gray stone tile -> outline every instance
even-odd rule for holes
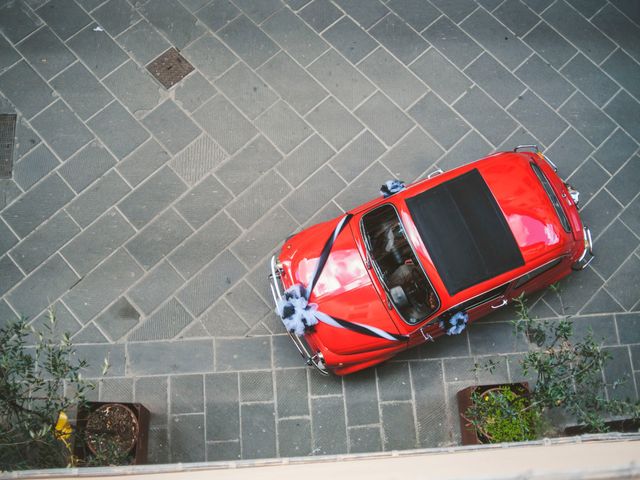
[[[289,9],[283,8],[268,19],[261,27],[264,31],[274,39],[288,54],[302,65],[306,66],[328,49],[329,45],[324,40],[293,13]]]
[[[112,341],[117,341],[138,324],[140,317],[140,313],[129,302],[126,298],[121,297],[95,319],[95,323],[105,332]]]
[[[7,2],[3,4],[0,17],[0,29],[12,43],[16,43],[38,28],[42,23],[38,17],[22,2]]]
[[[378,452],[382,451],[381,428],[378,426],[365,426],[361,427],[348,427],[349,445],[349,453],[363,453]]]
[[[254,119],[277,101],[278,97],[272,89],[250,69],[243,63],[238,63],[228,71],[216,82],[216,86],[244,113],[251,119]]]
[[[127,341],[154,340],[161,340],[173,338],[192,322],[193,318],[175,298],[173,298],[160,308],[146,320],[139,324],[127,337]]]
[[[299,222],[304,222],[329,201],[334,196],[344,188],[346,184],[328,167],[324,167],[314,174],[283,202],[283,205],[292,216]]]
[[[213,0],[213,1],[204,6],[195,13],[197,18],[214,32],[224,27],[238,16],[241,12],[234,4],[227,0]]]
[[[144,228],[125,245],[127,249],[131,254],[147,271],[177,246],[192,233],[192,229],[188,225],[173,209],[169,209],[156,218]]]
[[[433,48],[432,48],[415,61],[410,67],[412,71],[447,102],[452,102],[471,87],[471,83],[465,75]]]
[[[21,59],[21,57],[18,53],[4,38],[0,38],[0,70],[4,70]]]
[[[602,8],[606,1],[602,0],[591,0],[587,1],[573,0],[565,0],[570,4],[584,16],[588,19],[593,16],[596,12]]]
[[[73,200],[66,208],[67,213],[81,226],[85,227],[113,205],[131,190],[129,187],[115,171],[110,171]]]
[[[118,164],[116,168],[131,185],[136,186],[151,175],[169,160],[170,156],[154,139],[150,139],[134,152]]]
[[[326,162],[334,153],[333,149],[317,135],[314,134],[280,162],[277,168],[281,175],[287,179],[291,184],[299,184],[318,168]]]
[[[446,17],[442,16],[435,22],[430,25],[422,34],[425,38],[453,63],[459,68],[463,68],[482,53],[482,50],[475,41]]]
[[[458,114],[431,92],[430,92],[413,105],[409,111],[414,120],[420,124],[425,130],[445,148],[451,148],[464,134],[470,130],[469,126]]]
[[[364,4],[356,0],[336,0],[335,3],[339,6],[360,25],[364,29],[368,29],[388,13],[388,9],[378,0]]]
[[[617,50],[602,64],[602,69],[615,79],[619,83],[630,93],[640,99],[640,88],[636,79],[640,77],[640,65],[629,56],[621,50]]]
[[[243,227],[248,228],[264,215],[272,206],[280,201],[290,191],[290,187],[286,183],[276,172],[268,172],[235,200],[227,208],[228,213]]]
[[[4,221],[0,220],[0,255],[4,255],[7,251],[17,243],[18,243],[18,239],[11,231],[7,225]],[[24,254],[18,254],[18,248],[13,252],[20,257],[14,257],[18,263],[21,262],[19,258],[23,258],[27,256],[31,256],[31,252]],[[35,265],[39,264],[41,260],[35,262]],[[40,250],[38,248],[36,251]]]
[[[282,7],[282,3],[278,0],[264,0],[261,2],[255,2],[251,0],[237,0],[235,3],[247,16],[257,24],[259,24],[269,17]]]
[[[383,445],[384,450],[403,450],[416,448],[417,444],[413,408],[412,403],[394,403],[390,404],[383,404],[381,408],[382,432],[384,442]]]
[[[72,337],[73,344],[104,344],[109,343],[107,339],[104,335],[96,326],[92,321],[86,325],[77,333]]]
[[[241,231],[225,213],[221,213],[215,217],[206,225],[184,242],[170,255],[169,260],[176,269],[186,278],[190,278],[207,263],[214,258],[228,245],[240,235]]]
[[[60,252],[79,275],[83,276],[114,251],[136,232],[130,225],[114,208],[108,212],[64,247]]]
[[[632,0],[613,0],[611,3],[614,5],[631,19],[637,23],[640,19],[640,10],[638,10],[638,5]]]
[[[635,314],[618,314],[615,316],[621,343],[624,344],[636,344],[640,343],[640,333],[639,335],[640,317],[636,312]],[[634,361],[636,356],[634,354]]]
[[[605,190],[601,190],[589,203],[582,208],[581,212],[581,216],[585,225],[588,225],[591,230],[594,237],[599,236],[611,221],[614,218],[619,214],[622,208],[616,200]]]
[[[285,153],[288,153],[296,147],[311,135],[312,131],[305,121],[291,108],[281,101],[273,106],[256,119],[255,124],[277,147]]]
[[[200,135],[201,131],[177,105],[172,100],[167,100],[148,114],[142,122],[171,153],[176,154]]]
[[[597,313],[608,313],[623,310],[623,307],[616,301],[604,289],[600,289],[580,312],[584,314]]]
[[[640,265],[640,261],[637,256],[633,255],[623,263],[621,267],[616,272],[607,282],[605,286],[608,291],[625,309],[629,310],[637,303],[640,298],[640,280],[637,274]]]
[[[616,46],[605,37],[601,31],[570,7],[563,1],[555,3],[542,14],[543,18],[574,45],[580,49],[583,53],[596,63],[600,63]]]
[[[172,415],[169,425],[169,430],[171,441],[171,457],[174,462],[205,462],[205,419],[203,414],[193,414],[191,415]]]
[[[380,422],[375,371],[374,369],[366,369],[344,377],[344,385],[347,425],[350,426],[376,424]]]
[[[90,17],[72,0],[54,0],[49,2],[37,10],[37,13],[48,25],[63,41],[68,39],[91,21]]]
[[[475,82],[485,90],[496,102],[505,107],[513,101],[520,94],[527,88],[520,81],[487,53],[484,53],[465,69],[465,73]]]
[[[254,338],[230,339],[215,339],[215,353],[216,371],[225,371],[252,370],[270,368],[271,362],[271,347],[269,337],[252,337]],[[242,351],[242,355],[238,354]]]
[[[386,151],[385,147],[367,130],[336,155],[331,161],[332,167],[347,181],[351,181],[370,165]]]
[[[402,108],[406,108],[412,104],[423,94],[427,91],[427,88],[399,62],[383,49],[379,48],[361,62],[357,67],[371,79],[393,100]],[[360,91],[359,87],[356,91]]]
[[[308,4],[310,0],[285,0],[285,2],[292,10],[297,11],[299,10]]]
[[[310,395],[317,397],[322,396],[328,396],[343,395],[343,391],[342,387],[343,377],[337,376],[325,376],[314,370],[309,369],[309,379]],[[290,339],[288,339],[289,343]],[[291,345],[294,349],[293,345]]]
[[[134,395],[135,401],[143,404],[150,410],[150,424],[153,426],[167,426],[168,382],[167,377],[144,377],[135,379],[134,390]]]
[[[88,344],[84,345],[76,345],[77,358],[85,359],[88,365],[82,373],[87,378],[110,377],[115,377],[124,376],[125,372],[125,349],[124,345],[95,344]],[[109,368],[106,374],[102,374],[104,362],[107,358],[109,363]],[[97,401],[97,393],[95,398]]]
[[[247,324],[253,326],[267,314],[271,311],[270,307],[266,305],[252,287],[246,281],[242,281],[226,294],[225,298],[234,309],[243,319]]]
[[[515,33],[517,37],[521,37],[532,29],[540,20],[538,16],[536,15],[519,0],[509,2],[505,2],[492,12],[494,16]]]
[[[618,86],[599,68],[583,55],[579,53],[560,70],[565,77],[575,85],[588,97],[600,107],[609,100],[618,90]]]
[[[166,0],[162,2],[149,2],[139,8],[140,11],[154,27],[161,31],[176,48],[182,49],[199,37],[204,33],[205,29],[201,25],[197,23],[197,19],[176,0]]]
[[[469,329],[470,342],[472,355],[482,355],[494,353],[509,353],[526,350],[526,343],[524,339],[513,335],[513,326],[509,323],[499,322],[501,323],[478,323]]]
[[[21,281],[24,276],[23,274],[13,261],[7,254],[0,258],[0,294],[3,294],[9,290],[19,282]],[[26,316],[23,312],[19,313]]]
[[[114,37],[121,33],[140,20],[140,16],[129,3],[127,0],[110,0],[91,13],[104,29]]]
[[[620,91],[603,110],[609,115],[638,142],[640,142],[640,104],[624,91]]]
[[[383,156],[380,161],[388,168],[395,177],[411,182],[417,178],[431,166],[435,163],[438,158],[442,155],[443,151],[435,142],[419,129],[414,129],[396,145]],[[381,179],[380,185],[387,180]]]
[[[32,119],[32,125],[49,144],[56,154],[63,160],[67,158],[92,139],[93,135],[65,104],[61,101],[57,101]]]
[[[16,312],[26,317],[33,318],[54,302],[59,296],[63,294],[78,280],[77,276],[58,254],[43,263],[16,287],[6,298]],[[13,265],[9,258],[5,256],[2,261],[3,265],[0,271],[4,273],[1,285],[5,288],[10,288],[22,275]]]
[[[152,60],[168,49],[170,45],[158,32],[152,25],[145,20],[141,20],[135,25],[118,36],[117,40],[124,50],[131,54],[133,58],[145,66]]]
[[[128,61],[104,79],[104,83],[117,97],[126,107],[135,114],[151,110],[157,105],[160,99],[159,87],[152,79],[149,73],[141,69],[132,61]]]
[[[242,453],[243,459],[260,458],[268,458],[276,456],[276,433],[274,409],[273,404],[245,404],[241,406],[241,433]]]
[[[423,446],[430,445],[439,445],[450,440],[449,433],[445,420],[447,414],[446,403],[441,365],[439,361],[422,361],[410,363],[413,389],[415,393],[415,403],[419,445]]]
[[[43,180],[5,210],[2,215],[4,219],[19,236],[24,237],[47,219],[68,202],[73,196],[73,192],[66,185],[58,175],[54,173]]]
[[[96,24],[92,23],[68,41],[67,44],[93,73],[99,78],[103,77],[130,58],[126,54],[109,36],[106,32],[94,31]]]
[[[170,377],[170,405],[172,414],[187,414],[204,412],[204,380],[202,375],[179,375]]]
[[[611,357],[605,365],[603,369],[608,392],[609,398],[619,400],[633,401],[637,400],[637,395],[634,383],[633,374],[633,369],[629,353],[628,347],[609,347],[605,349]],[[619,380],[622,382],[616,384]]]
[[[345,211],[355,208],[379,195],[379,185],[390,179],[389,171],[380,164],[380,162],[376,161],[360,175],[357,179],[352,182],[350,186],[337,196],[334,201]]]
[[[108,305],[121,294],[142,275],[142,271],[137,265],[130,255],[121,249],[115,253],[88,275],[83,277],[64,298],[65,303],[78,319],[85,323]]]
[[[558,73],[538,56],[534,55],[525,61],[515,72],[516,75],[552,107],[557,108],[575,91],[574,87],[570,84]]]
[[[45,27],[31,35],[17,47],[20,52],[43,77],[48,80],[75,61],[75,57],[57,37],[52,32],[49,28]]]
[[[265,79],[283,99],[291,105],[299,114],[304,115],[314,106],[327,96],[326,92],[305,70],[300,67],[284,52],[280,52],[266,63],[257,71],[261,77]]]
[[[176,208],[193,228],[199,228],[218,212],[231,200],[232,196],[224,186],[214,176],[208,176],[200,183],[192,189],[188,191],[186,196],[181,199],[176,205]]]
[[[174,171],[189,185],[193,185],[223,162],[227,157],[223,149],[207,135],[203,134],[171,160],[170,164]]]
[[[569,42],[545,22],[541,22],[523,38],[526,43],[555,68],[560,68],[570,59],[574,56],[577,51]]]
[[[607,189],[619,202],[626,206],[638,193],[638,182],[640,182],[640,157],[636,155],[623,167],[613,176],[606,186]]]
[[[175,89],[175,100],[178,105],[189,112],[192,112],[198,108],[217,93],[217,89],[208,82],[198,71],[192,73],[185,79],[178,84]]]
[[[398,16],[402,18],[417,31],[421,31],[437,19],[441,14],[438,10],[429,3],[425,3],[420,0],[391,0],[386,2],[387,6],[393,10]]]
[[[164,167],[153,175],[146,181],[134,190],[118,204],[118,207],[131,223],[138,228],[142,227],[183,193],[187,188],[184,184],[168,167]]]
[[[120,159],[122,159],[133,151],[146,140],[149,136],[148,132],[123,108],[121,104],[115,101],[88,121],[87,124],[111,151]]]
[[[429,44],[413,30],[400,18],[396,14],[390,13],[368,31],[370,34],[384,46],[397,58],[402,62],[408,65],[425,50],[429,47]]]
[[[591,159],[587,159],[568,179],[568,182],[576,188],[579,189],[580,195],[580,201],[583,205],[588,202],[609,178],[609,176],[607,172],[595,162]]]
[[[347,17],[343,17],[322,33],[322,36],[353,64],[358,62],[378,46],[378,43],[353,21]]]
[[[137,342],[127,342],[127,348],[128,358],[127,373],[134,376],[190,373],[211,371],[213,364],[213,345],[211,340],[179,340],[181,341]],[[166,409],[166,399],[164,403]]]
[[[290,339],[289,335],[272,335],[273,361],[274,368],[293,367],[298,367],[304,364],[302,358]],[[341,386],[340,388],[340,394],[341,392]]]
[[[234,153],[256,135],[257,131],[253,125],[227,100],[221,95],[217,95],[195,112],[193,117],[200,125],[207,132],[230,154]]]
[[[240,437],[239,402],[239,386],[238,373],[213,373],[205,376],[205,404],[207,424],[207,440],[236,440]]]
[[[50,83],[81,119],[85,120],[101,109],[106,105],[113,100],[113,97],[79,61],[53,79]]]
[[[186,48],[183,52],[185,56],[208,80],[212,82],[221,75],[238,60],[229,49],[222,43],[211,35],[206,34]]]
[[[376,368],[378,381],[378,388],[380,401],[408,401],[412,399],[411,387],[409,369],[409,364],[406,362],[386,362]]]
[[[272,373],[271,371],[254,371],[252,372],[240,372],[239,376],[240,386],[240,399],[244,402],[263,401],[274,402],[274,391]]]
[[[636,198],[623,212],[620,217],[623,222],[636,233],[636,235],[640,234],[640,197],[636,197]]]
[[[217,175],[230,190],[238,194],[244,190],[256,179],[267,171],[281,159],[281,154],[261,135],[234,156],[231,160],[220,167],[217,171]]]
[[[479,152],[490,152],[492,148],[480,135],[473,131],[468,134],[453,148],[446,153],[438,162],[438,166],[445,170],[451,169],[481,158],[485,154]]]
[[[283,419],[278,421],[278,439],[279,455],[282,457],[299,457],[311,455],[312,450],[311,445],[312,441],[311,436],[311,427],[310,420],[298,418],[296,419]]]
[[[275,374],[277,402],[277,412],[278,418],[305,416],[309,416],[309,406],[306,367],[296,369],[292,369],[276,370]]]
[[[344,14],[328,0],[314,0],[298,13],[302,18],[318,32],[322,31],[341,17]]]
[[[337,151],[341,148],[364,129],[363,125],[332,97],[330,97],[317,106],[306,116],[306,120],[314,126],[317,131],[327,139]]]
[[[393,145],[414,126],[414,122],[410,119],[383,94],[378,92],[371,97],[354,112],[363,123],[388,145]]]
[[[591,19],[591,23],[593,24],[603,32],[638,61],[640,61],[640,48],[638,44],[640,41],[640,28],[637,24],[637,18],[635,24],[617,9],[608,3]]]
[[[28,118],[32,117],[43,109],[54,100],[53,92],[49,87],[26,62],[20,61],[0,75],[0,91],[19,109],[22,114]]]
[[[203,7],[208,3],[207,0],[185,0],[181,2],[189,11],[193,13]]]
[[[240,15],[217,33],[220,37],[230,48],[252,68],[256,68],[261,65],[278,52],[279,48],[271,39],[250,20],[245,15]]]
[[[635,151],[638,146],[624,131],[617,129],[594,154],[594,158],[611,173],[615,173]]]
[[[229,336],[236,337],[245,335],[249,328],[235,312],[230,307],[226,300],[222,299],[207,312],[204,316],[202,322],[207,331],[211,336],[218,337],[225,337]]]
[[[210,306],[232,286],[233,286],[246,271],[245,267],[229,252],[225,251],[193,278],[186,285],[178,294],[178,298],[189,310],[193,315],[198,316]]]
[[[515,36],[486,11],[482,9],[477,9],[460,24],[461,28],[491,53],[509,69],[513,69],[521,63],[530,55],[531,51],[520,39]]]
[[[588,158],[593,151],[593,147],[571,127],[563,133],[545,153],[548,154],[553,163],[558,166],[561,175],[566,176],[570,174]]]
[[[59,162],[52,152],[43,144],[40,144],[24,156],[21,160],[14,164],[13,175],[14,181],[25,191],[59,165]]]
[[[466,0],[432,0],[431,3],[441,10],[444,13],[455,22],[458,23],[464,18],[468,16],[477,7],[476,3]]]
[[[570,314],[579,311],[591,298],[602,285],[604,281],[591,269],[586,269],[579,274],[568,277],[560,283],[562,295],[562,305],[556,293],[548,290],[543,297],[545,302],[555,311],[564,314]]]
[[[607,138],[615,128],[615,126],[604,113],[579,92],[578,92],[560,108],[559,113],[568,121],[593,144],[597,146]]]
[[[78,194],[117,163],[115,158],[97,141],[92,141],[63,163],[59,169],[59,173]]]
[[[345,453],[347,450],[346,428],[343,398],[339,397],[319,397],[311,399],[312,433],[314,454],[323,455]]]
[[[106,378],[100,382],[100,401],[119,402],[133,402],[133,378]]]
[[[618,344],[618,340],[614,323],[614,319],[613,315],[602,316],[572,317],[573,329],[575,341],[586,339],[587,335],[592,334],[595,341],[605,345],[613,345]],[[625,343],[632,343],[630,342],[622,342]]]
[[[528,91],[517,98],[517,100],[506,110],[525,126],[526,125],[528,130],[545,145],[549,145],[560,135],[567,125],[565,121],[554,111],[547,106],[536,96],[532,92]]]
[[[15,140],[14,149],[14,160],[18,160],[22,158],[31,150],[40,144],[41,140],[26,121],[24,117],[18,117],[16,124]],[[2,103],[1,99],[0,103]]]
[[[241,447],[239,441],[228,441],[226,442],[207,442],[206,446],[207,452],[207,461],[211,462],[214,461],[237,460],[241,460]]]
[[[165,261],[156,266],[148,275],[128,292],[128,294],[135,304],[140,307],[142,311],[148,314],[153,310],[161,303],[172,295],[173,292],[179,288],[183,280],[171,265]]]

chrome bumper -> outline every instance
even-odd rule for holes
[[[320,351],[312,355],[301,338],[290,332],[287,333],[308,366],[312,366],[319,370],[322,375],[329,375],[329,373],[325,366],[323,357]],[[278,300],[282,298],[281,277],[281,268],[278,266],[275,255],[271,258],[270,267],[271,272],[269,275],[271,292],[274,299],[274,304],[277,305]]]
[[[595,256],[593,252],[593,243],[591,233],[589,228],[585,226],[583,229],[585,246],[585,250],[579,259],[572,265],[572,269],[577,271],[585,269],[591,262]]]

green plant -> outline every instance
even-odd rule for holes
[[[86,362],[75,357],[76,353],[67,333],[59,338],[55,332],[56,322],[55,313],[51,308],[46,322],[37,330],[27,324],[25,319],[10,322],[0,329],[0,471],[34,468],[51,468],[75,465],[76,461],[72,454],[72,448],[74,432],[64,421],[58,422],[60,414],[72,411],[84,401],[86,393],[94,388],[93,384],[82,378],[81,372],[86,366]],[[104,374],[108,366],[105,360]]]
[[[530,407],[530,402],[525,393],[507,385],[502,386],[483,390],[475,390],[471,395],[471,405],[465,413],[465,419],[475,428],[477,433],[488,443],[510,442],[531,440],[536,438],[536,429],[539,418],[539,410]]]

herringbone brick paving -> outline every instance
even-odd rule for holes
[[[0,113],[19,113],[13,179],[0,181],[0,317],[27,315],[39,324],[48,305],[55,305],[60,329],[71,332],[80,354],[94,365],[86,375],[97,378],[105,355],[112,365],[95,395],[102,399],[143,402],[152,412],[151,457],[157,463],[390,450],[455,444],[459,437],[454,398],[457,389],[481,380],[470,371],[476,360],[497,357],[505,361],[491,379],[522,379],[516,360],[527,344],[512,337],[508,309],[477,323],[462,335],[422,347],[380,367],[343,379],[323,378],[304,368],[272,310],[266,277],[266,262],[285,236],[300,228],[332,217],[376,195],[380,183],[395,177],[411,182],[437,168],[449,169],[498,150],[535,142],[559,165],[560,173],[581,191],[582,215],[596,236],[597,258],[588,269],[562,282],[564,304],[582,333],[590,326],[615,356],[605,376],[630,375],[621,394],[637,397],[640,378],[640,156],[640,4],[634,0],[387,0],[162,0],[28,0],[0,2]],[[168,92],[143,67],[174,45],[197,69]],[[537,297],[532,311],[544,318],[562,314],[556,297]]]

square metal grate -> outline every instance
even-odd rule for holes
[[[15,142],[15,132],[17,116],[16,114],[0,114],[0,178],[11,178],[13,163],[13,154]]]
[[[188,75],[194,68],[176,49],[172,47],[154,60],[147,66],[147,70],[168,90]]]

